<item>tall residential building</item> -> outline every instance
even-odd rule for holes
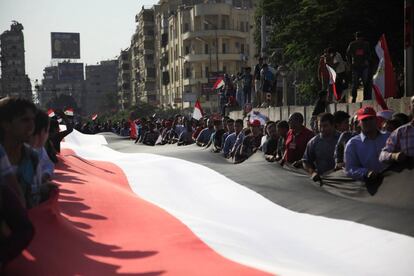
[[[137,101],[139,93],[139,87],[138,87],[140,79],[140,75],[138,55],[138,27],[136,27],[136,32],[132,35],[131,40],[130,50],[131,64],[131,96],[133,103],[131,104],[135,104]]]
[[[125,50],[122,50],[118,59],[118,105],[120,109],[124,109],[129,107],[135,103],[135,99],[133,99],[131,91],[131,49],[129,48]]]
[[[212,84],[217,76],[224,73],[236,74],[247,66],[253,67],[256,62],[254,57],[257,53],[254,41],[253,29],[254,21],[254,0],[224,0],[220,1],[188,0],[160,0],[158,4],[150,8],[143,7],[136,18],[138,23],[133,58],[133,69],[136,73],[140,99],[162,107],[185,108],[193,105],[198,97],[206,104],[202,106],[213,107],[217,101],[211,91]]]
[[[159,104],[158,103],[156,85],[156,64],[159,64],[154,60],[155,48],[155,28],[154,15],[156,7],[147,8],[143,6],[136,18],[138,24],[137,29],[137,39],[135,61],[137,63],[139,69],[137,78],[138,82],[138,99],[145,102],[155,105]]]
[[[83,63],[72,63],[68,61],[63,61],[53,66],[49,66],[44,68],[43,78],[37,90],[39,103],[41,107],[64,108],[59,104],[62,102],[60,98],[64,95],[67,101],[74,102],[75,106],[70,106],[70,107],[79,109],[76,112],[83,107],[82,98],[84,94],[84,72]]]
[[[118,107],[118,60],[110,60],[106,61],[102,61],[97,65],[87,65],[86,68],[85,92],[83,100],[83,110],[84,114],[94,114],[96,113],[101,114],[106,112],[110,112]]]
[[[24,44],[23,25],[15,21],[14,21],[11,26],[10,30],[5,31],[0,35],[1,51],[1,79],[0,86],[2,87],[0,97],[9,96],[23,97],[29,99],[33,99],[32,90],[30,80],[25,71],[25,53]]]

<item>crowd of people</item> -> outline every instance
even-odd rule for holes
[[[250,112],[244,120],[240,119],[235,120],[218,115],[206,116],[199,120],[189,119],[178,114],[172,119],[143,118],[135,121],[137,132],[135,143],[140,143],[152,146],[156,145],[175,144],[179,146],[193,144],[201,147],[210,148],[212,152],[219,153],[236,164],[244,161],[257,151],[262,151],[266,160],[270,162],[277,162],[282,166],[289,164],[296,168],[304,169],[309,175],[312,180],[323,184],[322,175],[338,170],[344,170],[346,175],[356,180],[365,182],[368,190],[371,194],[375,194],[382,181],[382,174],[390,165],[403,164],[412,164],[414,157],[414,96],[411,100],[411,114],[398,113],[388,110],[376,112],[373,107],[365,106],[351,116],[347,112],[339,111],[332,114],[326,111],[323,105],[316,105],[313,115],[312,128],[307,128],[304,124],[304,118],[302,114],[297,112],[290,115],[288,121],[270,121],[258,112]],[[327,96],[326,91],[321,91],[319,95]],[[321,96],[320,100],[327,101]]]
[[[59,114],[64,122],[59,122],[56,118],[50,118],[46,112],[39,109],[30,101],[25,99],[7,97],[0,100],[0,233],[0,273],[5,265],[19,254],[30,242],[34,235],[35,230],[27,215],[27,210],[36,206],[57,193],[58,187],[53,183],[54,169],[58,159],[57,155],[60,151],[60,141],[73,130],[71,121],[63,113]],[[61,131],[59,125],[61,123],[66,124],[67,128]]]
[[[412,166],[414,162],[414,97],[411,98],[411,114],[397,113],[390,110],[376,111],[371,106],[365,106],[350,116],[347,112],[339,111],[332,114],[325,111],[326,91],[321,91],[319,99],[322,103],[314,107],[312,129],[306,128],[302,114],[297,112],[290,115],[288,120],[271,121],[258,112],[252,111],[243,119],[234,120],[219,114],[205,116],[198,120],[178,114],[171,118],[140,118],[131,123],[126,122],[95,124],[93,130],[80,126],[88,134],[101,131],[111,131],[123,136],[129,136],[132,129],[135,129],[135,143],[152,146],[170,144],[181,146],[195,144],[200,147],[206,148],[236,164],[244,161],[260,150],[266,160],[284,166],[305,170],[313,181],[323,184],[324,175],[337,170],[343,170],[347,175],[355,180],[365,182],[368,191],[372,196],[376,193],[383,178],[383,172],[392,167]],[[27,215],[27,210],[38,205],[55,194],[58,188],[53,182],[54,168],[59,159],[60,143],[64,137],[73,131],[73,122],[64,113],[58,114],[60,119],[53,118],[26,99],[6,97],[0,100],[0,211],[2,224],[0,234],[0,265],[4,265],[14,258],[28,245],[34,234],[34,228]],[[66,124],[66,129],[60,130],[60,124]]]
[[[328,102],[348,102],[346,89],[350,88],[351,101],[354,103],[357,99],[357,92],[361,83],[363,88],[363,100],[372,100],[372,77],[376,69],[378,59],[369,43],[365,38],[363,33],[359,31],[354,34],[356,39],[350,42],[344,55],[332,47],[325,48],[319,59],[316,73],[320,89],[328,92]],[[238,107],[242,108],[247,104],[251,104],[256,107],[261,107],[280,106],[287,103],[283,103],[283,76],[285,68],[274,60],[266,62],[266,58],[260,57],[252,72],[252,67],[245,67],[242,72],[230,75],[225,73],[223,77],[224,85],[218,90],[219,96],[219,107],[222,115],[226,115],[226,108],[233,107]],[[398,74],[396,86],[397,94],[400,95],[403,90],[402,86],[403,80],[402,76]],[[334,71],[336,76],[335,83],[335,94],[332,84],[332,80],[327,65]]]

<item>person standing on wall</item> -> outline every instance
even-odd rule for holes
[[[360,79],[362,79],[364,90],[363,88],[364,94],[363,100],[372,100],[372,86],[370,74],[370,65],[371,49],[369,43],[364,38],[362,32],[355,32],[355,40],[350,43],[347,49],[347,60],[351,67],[352,75],[352,103],[356,102],[357,95],[357,91],[359,84]]]

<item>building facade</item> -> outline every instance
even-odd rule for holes
[[[135,104],[135,100],[131,92],[131,48],[125,49],[127,50],[122,50],[118,59],[118,102],[119,108],[123,110],[130,107],[131,105]]]
[[[40,106],[44,108],[63,108],[61,101],[58,99],[63,97],[72,101],[74,106],[65,106],[78,109],[78,112],[83,106],[82,99],[85,93],[84,72],[84,68],[83,63],[72,63],[68,61],[63,61],[57,65],[45,67],[41,83],[36,90]]]
[[[1,80],[0,84],[1,88],[1,92],[0,97],[9,96],[23,97],[29,99],[33,99],[31,83],[29,78],[25,71],[25,51],[24,44],[23,25],[14,21],[11,26],[10,30],[5,31],[0,35],[1,51]]]
[[[158,104],[156,81],[156,66],[159,62],[156,62],[154,57],[156,49],[155,44],[155,33],[156,31],[154,21],[154,16],[157,5],[155,5],[149,8],[143,7],[136,17],[137,27],[137,42],[135,47],[136,54],[134,57],[137,64],[138,71],[136,76],[137,82],[137,98],[141,101],[156,105]]]
[[[225,73],[234,75],[241,71],[247,66],[253,67],[256,62],[254,57],[257,53],[254,41],[254,1],[244,0],[223,1],[185,0],[162,0],[151,8],[143,8],[137,16],[138,29],[135,60],[139,61],[135,69],[138,74],[140,99],[161,107],[184,108],[192,106],[197,99],[201,99],[205,106],[214,106],[217,101],[211,90],[212,84],[217,76]]]
[[[83,99],[83,106],[82,110],[85,115],[96,114],[100,114],[110,112],[118,107],[118,60],[109,60],[107,61],[102,61],[97,65],[87,65],[85,68],[86,75],[85,84],[85,93]]]

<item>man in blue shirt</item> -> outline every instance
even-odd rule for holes
[[[384,147],[389,134],[380,132],[377,127],[377,119],[375,110],[371,107],[364,107],[357,111],[358,120],[361,124],[361,133],[350,139],[345,148],[345,168],[346,174],[356,180],[360,180],[365,182],[369,193],[374,196],[382,180],[381,174],[388,166],[379,161],[379,156],[383,147]]]
[[[228,135],[224,142],[223,151],[224,157],[228,158],[231,157],[231,152],[236,142],[236,141],[239,136],[239,140],[242,141],[244,137],[240,137],[242,135],[243,124],[243,120],[239,119],[235,121],[234,126],[234,132]]]
[[[339,138],[340,133],[336,131],[334,121],[334,115],[327,113],[319,114],[319,127],[320,133],[312,138],[308,143],[303,157],[303,165],[305,170],[307,170],[312,180],[316,182],[319,181],[322,186],[322,181],[320,176],[326,172],[334,169],[335,165],[334,155],[335,147]]]

